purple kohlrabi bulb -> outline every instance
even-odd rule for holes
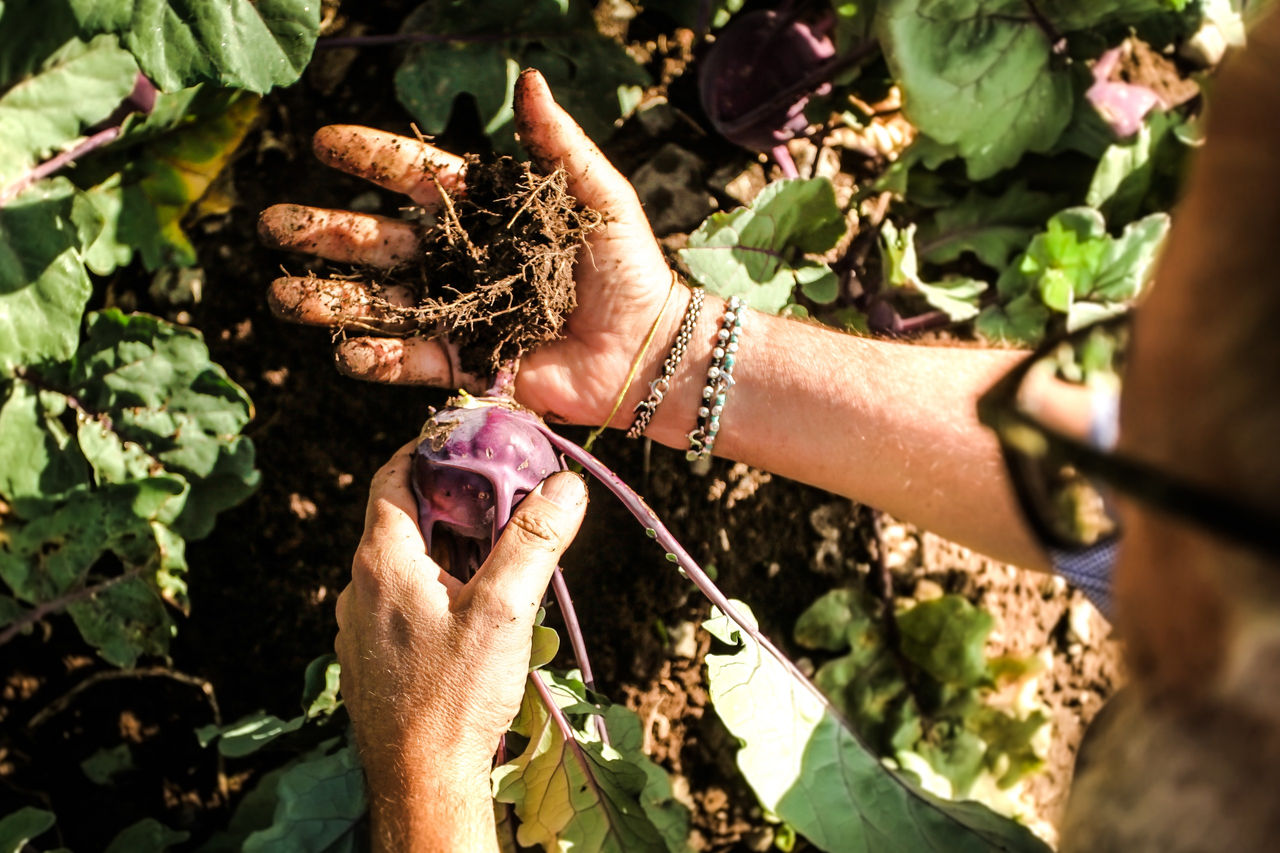
[[[699,74],[699,91],[704,109],[718,132],[739,145],[765,152],[803,131],[808,124],[803,111],[811,95],[831,90],[825,73],[836,51],[829,34],[834,20],[829,14],[813,22],[770,10],[739,15],[721,31],[705,59]]]
[[[466,407],[443,409],[428,420],[413,458],[411,482],[418,501],[419,523],[429,552],[437,524],[459,539],[472,541],[480,547],[467,549],[469,556],[485,554],[510,516],[512,508],[546,477],[562,468],[559,457],[539,430],[536,416],[524,410],[472,401]],[[458,575],[463,567],[455,565],[450,568]]]

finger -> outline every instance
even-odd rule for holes
[[[283,277],[273,281],[268,290],[268,304],[276,316],[287,321],[307,325],[346,327],[389,332],[406,332],[415,328],[412,319],[395,309],[412,308],[416,299],[409,288],[392,285],[382,287],[375,295],[366,283],[309,277]]]
[[[587,502],[586,486],[581,477],[571,472],[559,472],[546,479],[519,504],[490,554],[468,585],[474,602],[480,607],[507,620],[532,619],[557,563],[579,528]]]
[[[365,529],[358,550],[373,557],[367,561],[378,572],[421,572],[420,576],[409,576],[402,580],[414,585],[425,575],[440,582],[450,594],[461,588],[461,583],[439,567],[426,552],[425,541],[418,524],[417,500],[412,491],[410,480],[413,455],[418,443],[416,438],[400,448],[388,462],[376,472],[371,482],[365,520]]]
[[[402,339],[388,338],[359,337],[343,341],[337,346],[335,355],[338,368],[344,375],[361,380],[397,384],[460,388],[475,393],[484,391],[483,382],[477,377],[461,371],[445,345],[438,341],[415,337]]]
[[[293,204],[277,204],[263,211],[259,218],[258,229],[261,240],[268,245],[282,249],[303,252],[335,261],[362,264],[383,269],[390,269],[417,258],[421,252],[417,229],[410,223],[383,216],[325,209]]]
[[[521,141],[543,170],[549,173],[561,165],[568,172],[568,191],[580,202],[615,219],[632,217],[646,223],[638,199],[631,185],[614,167],[570,115],[556,103],[542,75],[534,69],[526,69],[517,79],[514,96],[514,110]],[[629,206],[635,209],[622,211]]]
[[[326,164],[394,191],[407,195],[420,205],[430,208],[440,201],[440,188],[452,193],[460,191],[465,163],[462,158],[416,140],[371,128],[348,125],[333,125],[320,128],[313,137],[313,149],[317,157]]]

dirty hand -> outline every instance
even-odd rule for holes
[[[671,284],[670,273],[633,188],[554,99],[539,72],[525,71],[516,83],[514,109],[521,140],[541,168],[548,171],[562,165],[569,175],[568,189],[579,202],[604,214],[605,226],[591,235],[578,258],[575,271],[578,307],[568,319],[563,339],[541,346],[523,357],[515,388],[516,400],[551,420],[596,425],[607,416],[647,333],[662,309]],[[328,126],[316,132],[315,153],[328,164],[404,194],[429,210],[440,203],[440,190],[465,192],[464,160],[427,144],[364,127]],[[411,224],[386,217],[281,204],[262,212],[260,232],[267,243],[339,261],[390,269],[419,252],[417,234]],[[483,381],[461,374],[443,343],[420,338],[353,337],[338,344],[338,368],[354,377],[376,381],[483,390]],[[370,299],[367,284],[287,276],[272,283],[269,296],[273,310],[284,319],[305,324],[395,330]],[[664,315],[673,338],[684,299],[675,299]],[[636,383],[629,404],[615,420],[615,426],[630,420],[630,407],[641,398],[643,383]],[[383,294],[392,303],[408,304],[412,296],[402,288]],[[650,352],[655,365],[663,354]]]
[[[529,663],[534,617],[560,556],[577,531],[587,504],[582,478],[566,471],[552,475],[519,504],[498,542],[475,576],[465,585],[441,568],[425,551],[408,476],[415,442],[404,447],[373,477],[363,536],[353,562],[351,582],[337,599],[338,634],[334,644],[341,666],[341,691],[350,714],[375,805],[387,803],[387,821],[423,820],[426,807],[464,807],[460,800],[474,800],[489,808],[489,772],[498,740],[518,711]]]

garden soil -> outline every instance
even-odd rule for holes
[[[201,329],[216,359],[254,399],[256,416],[246,431],[257,449],[263,484],[247,502],[223,514],[210,538],[189,544],[191,615],[180,621],[170,663],[119,673],[86,654],[69,620],[57,619],[7,648],[0,697],[0,805],[35,798],[64,816],[61,842],[76,850],[102,849],[115,831],[144,816],[155,816],[201,840],[226,822],[239,794],[279,758],[268,750],[250,759],[222,760],[196,743],[195,728],[263,709],[286,718],[297,712],[302,670],[311,659],[332,650],[333,608],[362,529],[366,488],[373,471],[421,427],[429,406],[442,404],[446,392],[365,384],[340,377],[334,369],[330,333],[280,324],[268,311],[264,289],[282,266],[290,273],[344,274],[350,269],[260,248],[255,233],[258,210],[283,201],[396,215],[403,201],[320,165],[310,154],[310,134],[325,123],[360,123],[408,134],[408,123],[393,97],[394,54],[378,49],[322,55],[303,83],[264,99],[261,121],[218,188],[230,208],[202,219],[190,229],[199,253],[198,287],[174,289],[131,269],[99,289],[94,304],[151,311]],[[763,629],[796,656],[789,629],[802,609],[834,585],[875,584],[883,568],[897,597],[961,591],[997,616],[991,651],[1045,655],[1048,665],[1036,688],[1052,717],[1053,735],[1046,770],[1029,782],[1027,798],[1052,835],[1083,726],[1118,685],[1117,655],[1104,623],[1081,598],[1050,578],[999,565],[828,494],[725,461],[693,473],[681,454],[608,434],[597,446],[600,457],[640,491],[697,560],[716,571],[726,593],[754,605]],[[677,795],[693,809],[695,850],[769,850],[774,832],[734,769],[735,742],[708,705],[702,662],[712,641],[697,628],[708,608],[622,509],[596,487],[588,520],[564,563],[602,691],[640,713],[648,753],[672,774]],[[758,168],[748,154],[694,131],[690,122],[655,128],[634,120],[609,152],[629,175],[637,174],[662,146],[678,143],[698,162],[747,173]],[[732,204],[707,167],[667,191],[694,204]],[[370,32],[393,32],[407,9],[387,2],[359,12]],[[665,38],[638,43],[660,65],[681,61],[686,40]],[[458,152],[479,148],[479,129],[458,123],[442,142]],[[697,113],[691,94],[674,86],[669,96],[677,108]],[[112,788],[101,788],[89,777],[110,778]]]

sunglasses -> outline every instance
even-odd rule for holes
[[[1117,492],[1207,531],[1273,555],[1280,555],[1280,517],[1222,492],[1181,479],[1141,461],[1112,452],[1118,430],[1119,399],[1132,337],[1131,313],[1101,321],[1045,342],[986,392],[978,401],[978,420],[996,432],[1016,495],[1030,526],[1045,544],[1069,554],[1116,541],[1121,531],[1113,497]]]

